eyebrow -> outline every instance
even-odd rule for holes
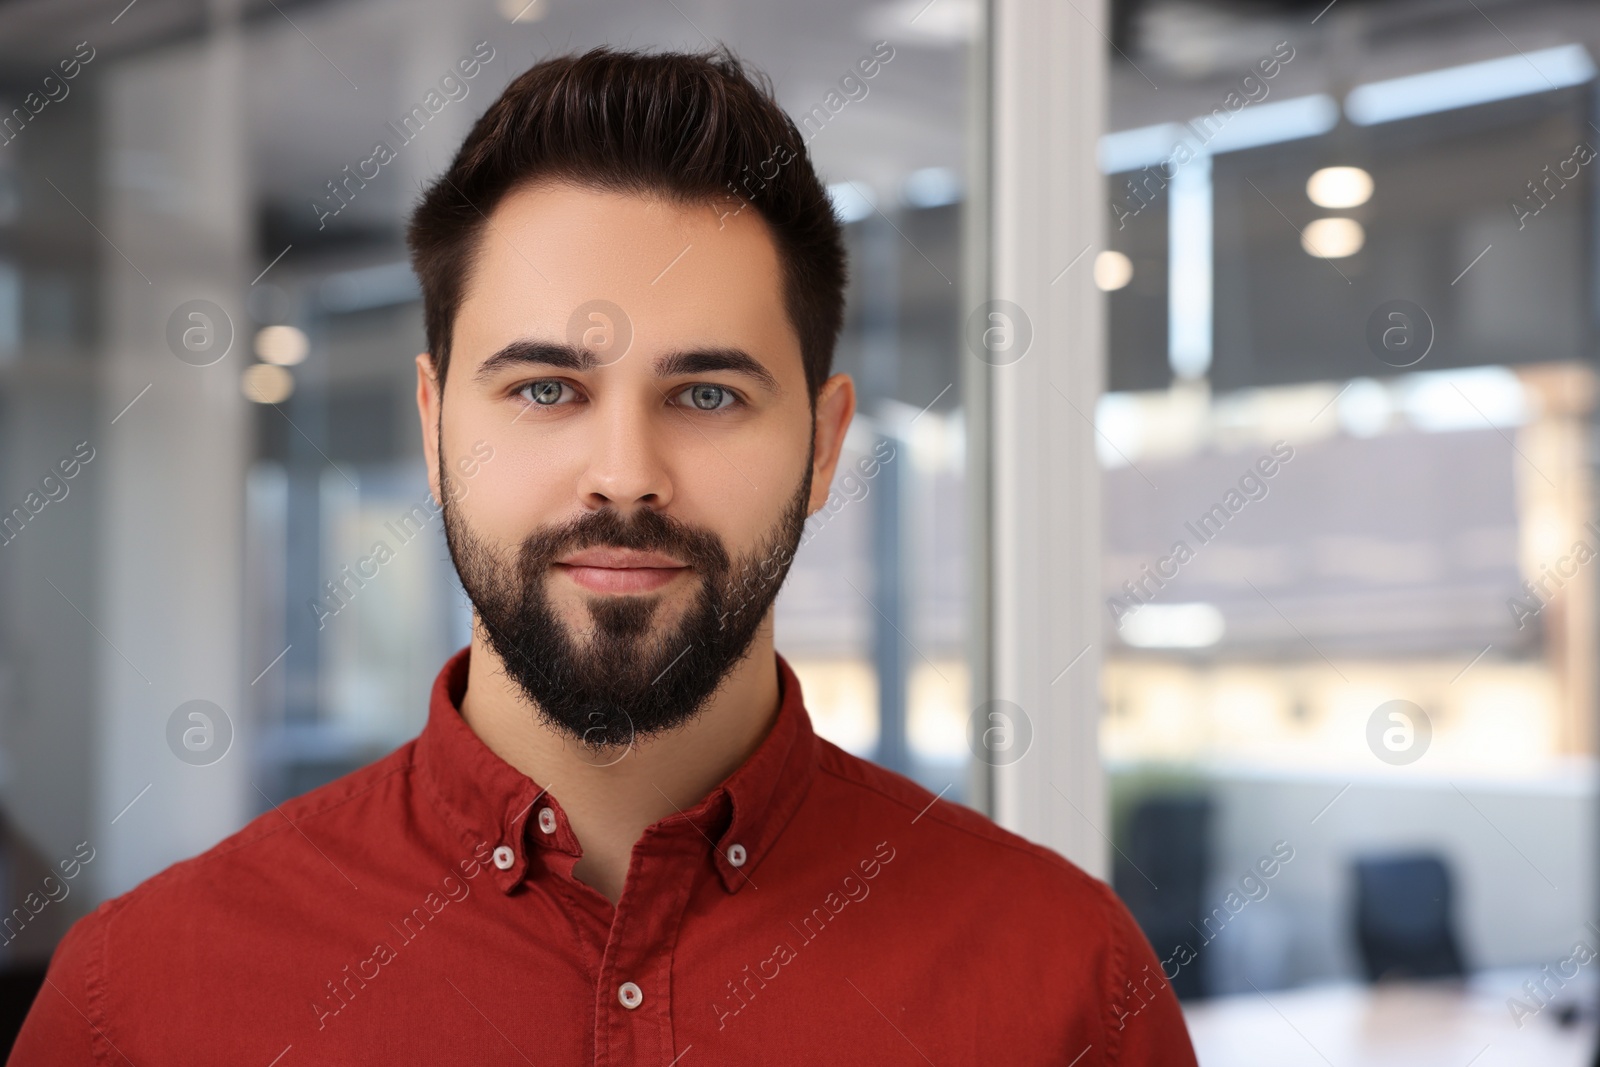
[[[775,376],[748,352],[734,347],[707,347],[671,351],[660,356],[652,363],[656,376],[662,378],[717,372],[729,372],[750,378],[774,395],[781,395],[782,391]],[[484,382],[508,367],[540,365],[575,371],[593,370],[602,365],[600,359],[592,350],[561,343],[529,339],[509,343],[485,359],[475,372],[474,381]]]

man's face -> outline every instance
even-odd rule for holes
[[[830,381],[818,408],[824,439],[817,448],[798,339],[785,310],[779,255],[758,213],[709,204],[691,207],[564,184],[541,184],[507,195],[490,217],[456,320],[452,355],[442,403],[425,358],[419,358],[419,401],[449,548],[485,640],[547,723],[592,746],[619,746],[690,720],[749,648],[769,613],[809,514],[825,498],[853,394],[842,375]]]

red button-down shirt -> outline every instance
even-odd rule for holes
[[[557,797],[494,755],[459,716],[470,650],[462,650],[439,673],[423,733],[382,760],[266,813],[221,843],[103,904],[66,934],[8,1063],[19,1065],[456,1065],[676,1065],[827,1064],[1194,1065],[1178,1004],[1149,945],[1112,891],[1063,858],[815,736],[791,667],[778,655],[782,700],[772,728],[751,757],[696,806],[649,826],[635,845],[618,905],[572,875],[582,850]]]

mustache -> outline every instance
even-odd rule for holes
[[[719,574],[731,566],[730,558],[720,539],[712,533],[691,527],[654,509],[638,508],[630,518],[613,507],[608,506],[528,535],[519,551],[518,565],[523,574],[532,576],[545,572],[557,559],[574,551],[595,547],[608,547],[631,550],[660,552],[673,555],[703,574]]]

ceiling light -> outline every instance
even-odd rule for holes
[[[292,395],[294,385],[292,374],[283,367],[265,363],[250,365],[244,372],[241,383],[243,393],[251,401],[264,404],[278,404]]]
[[[1218,132],[1209,135],[1211,115],[1199,116],[1185,123],[1164,123],[1103,134],[1097,145],[1101,172],[1109,174],[1129,171],[1173,160],[1180,142],[1191,155],[1200,157],[1321,135],[1337,126],[1340,111],[1334,98],[1323,93],[1254,105],[1235,113]]]
[[[1319,258],[1342,258],[1352,255],[1361,250],[1365,240],[1364,228],[1356,220],[1342,217],[1330,217],[1316,220],[1308,224],[1302,234],[1301,245],[1306,254]]]
[[[1369,125],[1556,90],[1585,83],[1596,76],[1596,66],[1583,45],[1574,43],[1531,52],[1517,50],[1516,54],[1358,86],[1347,95],[1344,107],[1346,115],[1356,125]]]
[[[538,21],[546,15],[549,7],[548,0],[499,0],[498,7],[503,17],[512,23]]]
[[[1348,166],[1336,166],[1319,169],[1308,179],[1306,190],[1308,198],[1319,207],[1334,209],[1352,208],[1365,203],[1370,199],[1374,186],[1373,179],[1368,172],[1358,167]]]
[[[1103,291],[1116,291],[1128,285],[1133,275],[1133,266],[1129,257],[1120,252],[1112,250],[1104,250],[1097,255],[1094,262],[1093,273],[1095,284]]]
[[[273,325],[262,329],[255,335],[254,348],[257,356],[267,363],[282,366],[296,365],[304,360],[309,350],[309,341],[305,333],[296,327],[287,325]]]

